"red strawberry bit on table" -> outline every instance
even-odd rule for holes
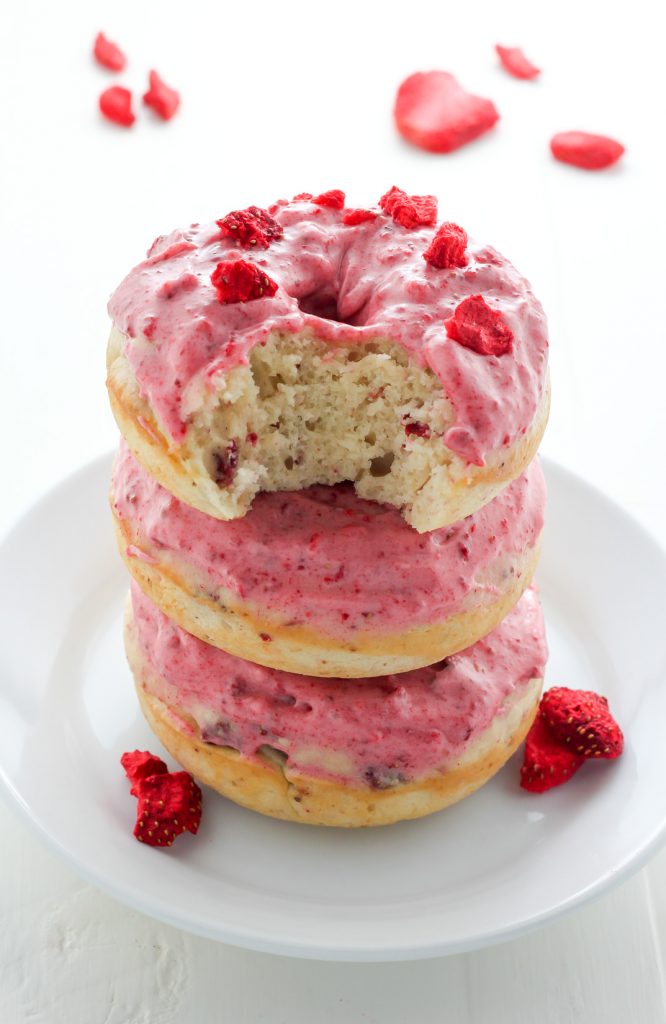
[[[435,196],[429,195],[422,196],[408,195],[402,190],[394,186],[380,198],[379,205],[382,211],[391,217],[398,224],[408,229],[424,226],[431,226],[436,223],[437,215],[437,200]]]
[[[138,796],[137,786],[140,781],[154,775],[168,773],[168,768],[164,761],[147,751],[136,751],[124,753],[121,758],[121,763],[127,776],[133,784],[130,791],[133,795]]]
[[[345,202],[345,193],[337,189],[333,189],[312,197],[311,201],[315,204],[321,206],[336,209],[343,209]]]
[[[551,735],[541,719],[538,715],[526,738],[525,751],[520,780],[521,787],[531,792],[542,793],[569,780],[584,762],[584,758],[558,743]]]
[[[120,71],[124,69],[127,63],[126,57],[122,50],[113,42],[107,39],[101,31],[96,37],[94,42],[93,53],[94,57],[99,64],[112,71]]]
[[[271,242],[283,236],[283,228],[267,211],[255,206],[251,206],[246,209],[231,212],[216,222],[220,228],[222,236],[233,238],[242,248],[249,248],[253,247],[268,248]]]
[[[472,141],[493,127],[499,118],[499,114],[491,100],[468,93],[450,73],[442,71],[431,71],[412,74],[399,87],[394,108],[394,119],[399,132],[405,140],[425,150],[437,153],[448,153]]]
[[[133,833],[139,841],[151,846],[171,846],[175,838],[186,831],[196,834],[200,826],[202,793],[199,787],[189,773],[182,771],[173,773],[159,774],[143,779],[137,784],[138,796],[137,818]]]
[[[610,167],[618,161],[625,151],[625,146],[610,137],[577,131],[556,134],[551,140],[550,146],[553,156],[558,160],[586,170],[600,170]]]
[[[262,298],[273,296],[277,290],[277,284],[262,271],[259,267],[252,263],[244,260],[224,261],[218,263],[211,277],[211,281],[216,290],[218,300],[225,304],[242,303]]]
[[[460,268],[466,266],[468,261],[466,251],[468,237],[464,229],[453,223],[448,222],[442,224],[436,233],[430,245],[423,254],[424,259],[432,266],[438,269],[445,269]]]
[[[149,88],[143,97],[143,102],[153,110],[162,120],[170,120],[179,108],[180,102],[180,94],[165,83],[155,70],[150,70],[149,75]]]
[[[99,98],[99,108],[102,114],[107,120],[124,127],[129,127],[133,125],[136,119],[132,109],[132,95],[129,89],[119,86],[112,86],[104,91]]]
[[[513,343],[513,333],[497,310],[492,309],[479,293],[468,297],[460,302],[451,318],[445,321],[445,327],[449,338],[481,355],[501,356],[512,351]]]
[[[355,226],[363,223],[372,221],[376,219],[378,215],[375,211],[364,209],[350,209],[345,212],[342,219],[343,224],[347,226]]]
[[[505,70],[514,77],[523,80],[532,80],[540,75],[541,70],[529,61],[520,48],[509,48],[498,45],[495,48],[501,63]]]
[[[623,733],[609,711],[607,698],[591,691],[573,690],[564,687],[555,687],[548,690],[541,700],[539,713],[550,733],[560,744],[564,744],[573,752],[586,758],[598,758],[615,759],[622,754],[624,743]]]

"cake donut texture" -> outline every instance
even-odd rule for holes
[[[385,824],[432,813],[472,793],[499,769],[522,741],[536,712],[547,653],[542,615],[536,593],[531,587],[495,631],[469,649],[426,669],[358,684],[347,680],[325,680],[279,672],[239,660],[189,635],[170,620],[133,583],[126,621],[126,648],[144,715],[167,750],[188,772],[236,802],[270,816],[313,824],[353,827]]]
[[[293,490],[351,480],[359,496],[395,506],[418,531],[429,531],[459,520],[482,506],[525,469],[536,450],[548,416],[547,341],[544,312],[524,279],[496,250],[473,241],[457,225],[437,224],[437,203],[433,196],[413,197],[393,187],[372,210],[348,209],[342,191],[278,201],[267,211],[254,207],[156,239],[145,260],[132,270],[113,295],[108,308],[114,324],[108,344],[108,390],[118,425],[138,459],[172,494],[209,515],[226,521],[245,515],[257,492]]]
[[[111,497],[120,552],[136,581],[168,616],[199,638],[247,660],[283,670],[321,676],[376,676],[429,664],[467,646],[492,629],[519,598],[531,579],[537,562],[545,499],[545,483],[538,459],[491,502],[462,522],[423,535],[410,528],[393,507],[360,499],[349,485],[315,486],[299,492],[261,493],[245,517],[227,522],[215,520],[173,497],[139,465],[125,444],[121,446],[114,468]]]

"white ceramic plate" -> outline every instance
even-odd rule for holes
[[[0,646],[0,770],[8,789],[34,825],[85,877],[133,907],[195,933],[250,948],[298,956],[360,961],[416,958],[462,951],[517,935],[595,895],[636,868],[656,848],[666,825],[666,744],[662,741],[666,709],[666,557],[643,530],[607,499],[561,468],[546,464],[550,495],[546,540],[539,574],[552,651],[546,682],[603,691],[626,732],[626,752],[618,762],[587,764],[570,784],[541,796],[527,794],[518,787],[519,756],[485,787],[459,805],[427,819],[376,830],[347,832],[270,821],[208,793],[199,836],[184,836],[167,852],[143,847],[131,837],[135,806],[119,763],[121,752],[138,747],[162,752],[139,713],[121,644],[121,609],[128,581],[114,550],[106,501],[110,464],[109,455],[78,472],[43,499],[15,528],[0,551],[2,642]]]

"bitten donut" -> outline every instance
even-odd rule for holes
[[[545,484],[538,460],[488,504],[462,522],[422,535],[408,526],[393,507],[360,499],[349,485],[316,486],[301,491],[259,494],[245,518],[225,522],[213,519],[173,497],[144,470],[123,443],[114,468],[111,499],[120,552],[134,578],[160,608],[188,632],[239,657],[282,670],[321,676],[365,677],[403,671],[431,663],[465,647],[490,631],[515,603],[532,578],[538,556],[545,500]]]
[[[431,667],[402,675],[366,681],[363,686],[348,680],[325,680],[278,672],[242,661],[194,638],[173,623],[134,585],[126,622],[126,648],[144,715],[167,750],[189,772],[235,802],[270,816],[311,824],[353,827],[386,824],[435,812],[472,793],[499,769],[522,741],[535,715],[547,653],[542,615],[536,593],[532,588],[494,631],[469,649]]]
[[[130,271],[108,304],[113,326],[108,346],[108,392],[119,427],[139,461],[175,496],[207,514],[225,521],[245,515],[257,493],[352,481],[360,497],[394,505],[419,532],[437,529],[477,510],[524,470],[536,451],[548,417],[547,336],[543,311],[524,278],[494,249],[470,240],[462,228],[446,222],[437,227],[437,202],[433,196],[409,196],[394,186],[373,209],[349,209],[338,190],[231,212],[213,224],[195,225],[156,240],[144,261]]]

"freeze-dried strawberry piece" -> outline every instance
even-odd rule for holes
[[[479,293],[462,300],[456,308],[452,317],[445,321],[445,325],[448,337],[464,346],[482,355],[500,356],[512,351],[513,343],[513,334],[499,312],[488,305]]]
[[[211,281],[216,290],[219,301],[224,304],[243,303],[262,298],[273,296],[277,290],[277,283],[270,278],[255,264],[244,260],[219,262],[211,276]]]
[[[200,825],[202,792],[190,774],[181,770],[180,772],[160,774],[140,780],[137,784],[138,806],[134,835],[139,841],[152,846],[171,846],[176,837],[186,831],[196,834]]]
[[[125,68],[127,61],[125,55],[118,45],[107,39],[101,31],[96,37],[94,43],[93,52],[94,56],[98,63],[107,68],[114,71],[120,71]]]
[[[625,151],[625,146],[610,137],[577,131],[556,134],[551,140],[550,145],[552,154],[558,160],[588,170],[599,170],[604,169],[616,163]]]
[[[167,773],[168,769],[164,761],[147,751],[137,751],[127,752],[122,755],[120,760],[127,776],[132,784],[130,791],[134,796],[138,795],[137,786],[140,781],[150,776]]]
[[[351,209],[346,211],[342,219],[343,224],[347,226],[355,226],[365,222],[368,222],[376,219],[378,215],[375,211],[364,209]]]
[[[313,194],[306,192],[295,194],[292,201],[313,201]]]
[[[99,108],[104,117],[114,123],[126,127],[132,126],[136,118],[132,110],[132,95],[129,89],[119,86],[112,86],[104,91],[99,98]]]
[[[466,266],[468,262],[466,252],[468,237],[464,229],[453,223],[448,222],[441,225],[434,237],[430,245],[423,254],[424,259],[432,266],[438,269],[460,268]]]
[[[337,189],[333,189],[314,196],[311,200],[314,204],[335,209],[343,209],[345,201],[345,193]]]
[[[529,61],[520,48],[507,48],[500,45],[496,45],[495,49],[505,70],[514,77],[525,80],[533,79],[540,75],[541,70]]]
[[[541,793],[567,782],[584,763],[584,758],[563,746],[552,737],[542,719],[538,716],[527,734],[523,764],[520,771],[520,786],[530,792]]]
[[[408,229],[423,226],[430,226],[436,224],[437,214],[437,200],[435,196],[429,195],[422,196],[408,195],[402,190],[394,186],[380,198],[379,205],[383,212],[392,217],[395,222]]]
[[[157,115],[165,120],[171,119],[177,111],[180,104],[180,94],[165,83],[160,77],[156,71],[152,70],[149,73],[149,88],[143,97],[143,103],[152,108]]]
[[[267,248],[273,240],[281,238],[283,234],[283,228],[267,211],[256,206],[251,206],[243,210],[232,211],[224,217],[216,221],[221,230],[222,235],[232,238],[245,248],[257,247]]]
[[[540,706],[540,717],[555,740],[567,746],[569,750],[585,758],[600,758],[615,759],[623,752],[624,738],[621,729],[609,711],[607,699],[593,691],[575,690],[564,687],[553,687],[544,694]]]
[[[500,116],[491,100],[468,93],[450,73],[442,71],[414,73],[402,83],[397,94],[394,110],[394,117],[398,131],[407,141],[425,150],[438,153],[448,153],[470,142],[494,126]]]

